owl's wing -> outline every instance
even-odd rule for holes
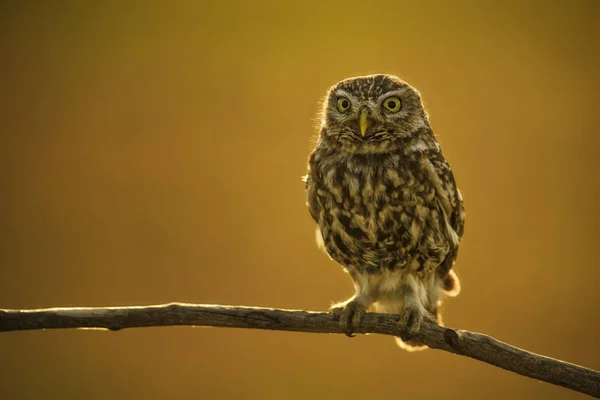
[[[316,189],[313,181],[311,178],[311,170],[302,178],[305,183],[306,193],[306,204],[312,217],[314,221],[318,223],[318,218],[316,194]]]
[[[444,201],[447,204],[440,204],[440,210],[445,216],[450,227],[454,232],[455,236],[451,234],[450,247],[450,251],[445,259],[438,268],[438,275],[442,277],[446,277],[450,271],[457,255],[459,243],[464,233],[464,223],[465,219],[464,208],[461,194],[457,187],[453,173],[448,163],[441,153],[430,154],[430,160],[434,167],[436,173],[442,183],[445,192]]]

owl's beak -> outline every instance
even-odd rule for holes
[[[368,127],[368,111],[366,110],[362,110],[359,117],[359,125],[362,137],[363,135],[363,138],[365,134]]]

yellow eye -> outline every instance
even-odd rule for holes
[[[388,97],[388,98],[384,100],[383,105],[388,111],[393,112],[398,112],[402,108],[402,104],[400,98],[395,96],[391,97]]]
[[[344,112],[348,110],[350,108],[351,104],[349,100],[347,98],[343,97],[339,97],[337,100],[337,107],[340,112]]]

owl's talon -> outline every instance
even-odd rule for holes
[[[402,336],[402,340],[408,340],[413,337],[417,335],[420,331],[421,325],[424,318],[423,312],[417,308],[411,307],[405,307],[400,314],[398,324],[404,333]]]
[[[363,317],[366,313],[366,307],[359,303],[354,298],[352,300],[332,306],[330,310],[335,319],[339,320],[339,324],[348,338],[349,337],[354,337],[355,329],[360,326]]]

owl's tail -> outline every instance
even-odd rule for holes
[[[407,341],[403,341],[400,337],[395,337],[396,344],[402,349],[409,352],[415,352],[424,350],[428,348],[427,346],[423,345],[416,341],[412,340]]]

